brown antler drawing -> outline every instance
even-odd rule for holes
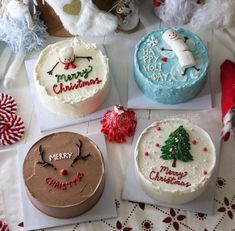
[[[39,154],[41,158],[42,161],[38,161],[37,164],[43,165],[41,166],[44,167],[48,166],[53,167],[56,171],[56,168],[53,164],[49,163],[46,161],[45,162],[44,155],[44,151],[41,145],[39,147]]]
[[[87,160],[87,159],[90,155],[91,154],[84,155],[86,156],[81,156],[82,145],[82,141],[80,140],[78,141],[80,142],[75,145],[77,146],[79,151],[77,155],[73,161],[71,165],[71,168],[75,162],[79,160]]]

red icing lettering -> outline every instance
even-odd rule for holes
[[[191,186],[191,183],[182,181],[182,177],[183,178],[188,175],[188,172],[182,172],[174,171],[165,166],[160,166],[160,171],[157,172],[155,171],[154,170],[150,172],[149,177],[151,180],[163,182],[167,184],[173,184],[181,186],[187,187]],[[160,175],[161,173],[165,175],[162,176]]]
[[[55,189],[62,190],[67,190],[68,187],[72,188],[73,187],[77,185],[77,183],[79,183],[84,175],[83,173],[77,173],[75,177],[72,180],[65,182],[64,183],[57,180],[52,179],[51,177],[47,177],[45,180],[46,183],[51,186],[55,188]]]
[[[60,94],[64,92],[80,89],[79,88],[87,87],[85,86],[97,85],[101,83],[103,81],[101,80],[97,77],[96,79],[92,79],[90,80],[84,81],[80,79],[78,79],[76,83],[69,83],[69,85],[64,85],[64,83],[56,84],[53,85],[53,92],[56,94]]]

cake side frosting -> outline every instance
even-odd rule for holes
[[[170,204],[179,204],[188,202],[199,196],[205,189],[213,173],[216,161],[215,147],[209,136],[204,130],[188,121],[179,119],[173,119],[171,120],[165,120],[154,123],[144,130],[138,139],[135,152],[135,166],[138,179],[146,193],[152,198],[158,201]]]
[[[137,85],[146,96],[152,99],[162,103],[172,104],[184,102],[196,96],[200,91],[205,83],[208,66],[208,56],[206,47],[199,37],[191,32],[180,28],[174,27],[173,29],[181,39],[185,41],[185,45],[188,47],[194,58],[196,63],[195,67],[191,67],[186,69],[184,74],[184,68],[181,67],[179,58],[169,45],[163,40],[162,36],[169,28],[161,28],[151,32],[142,38],[138,44],[136,45],[134,57],[134,74]]]
[[[48,46],[42,51],[36,64],[34,72],[35,80],[39,95],[42,102],[49,110],[62,115],[69,115],[74,116],[79,115],[84,115],[93,112],[103,103],[107,96],[111,86],[109,74],[108,58],[104,56],[100,50],[93,44],[86,43],[76,37],[75,39],[64,40]],[[71,59],[70,62],[67,60]]]
[[[43,212],[51,216],[63,218],[77,216],[86,211],[98,201],[103,192],[104,184],[104,163],[102,155],[98,147],[90,140],[86,137],[75,133],[66,132],[52,134],[41,139],[32,146],[27,155],[24,161],[23,168],[23,175],[27,193],[33,205]]]

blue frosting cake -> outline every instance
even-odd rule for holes
[[[157,29],[143,37],[135,47],[134,60],[134,74],[137,85],[144,94],[145,95],[153,100],[166,104],[175,104],[188,101],[196,96],[201,90],[205,84],[207,71],[209,62],[208,61],[208,56],[207,49],[202,41],[198,36],[191,32],[181,28],[173,27],[172,29],[188,47],[195,60],[195,66],[187,68],[184,68],[180,65],[178,57],[171,47],[165,41],[161,36],[170,28],[161,28]]]

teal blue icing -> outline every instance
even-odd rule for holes
[[[195,97],[200,91],[205,83],[207,70],[209,65],[207,49],[201,39],[196,35],[191,32],[181,28],[173,27],[172,29],[176,31],[181,37],[188,37],[187,43],[196,61],[196,67],[201,70],[197,71],[193,68],[188,68],[185,73],[185,75],[182,75],[183,71],[179,64],[177,56],[175,55],[173,51],[164,51],[160,48],[171,49],[162,39],[162,35],[168,28],[161,28],[151,32],[142,38],[135,48],[134,61],[134,74],[136,82],[141,91],[148,97],[159,102],[169,104],[175,104],[187,101]],[[163,57],[167,58],[166,62],[161,61]]]

